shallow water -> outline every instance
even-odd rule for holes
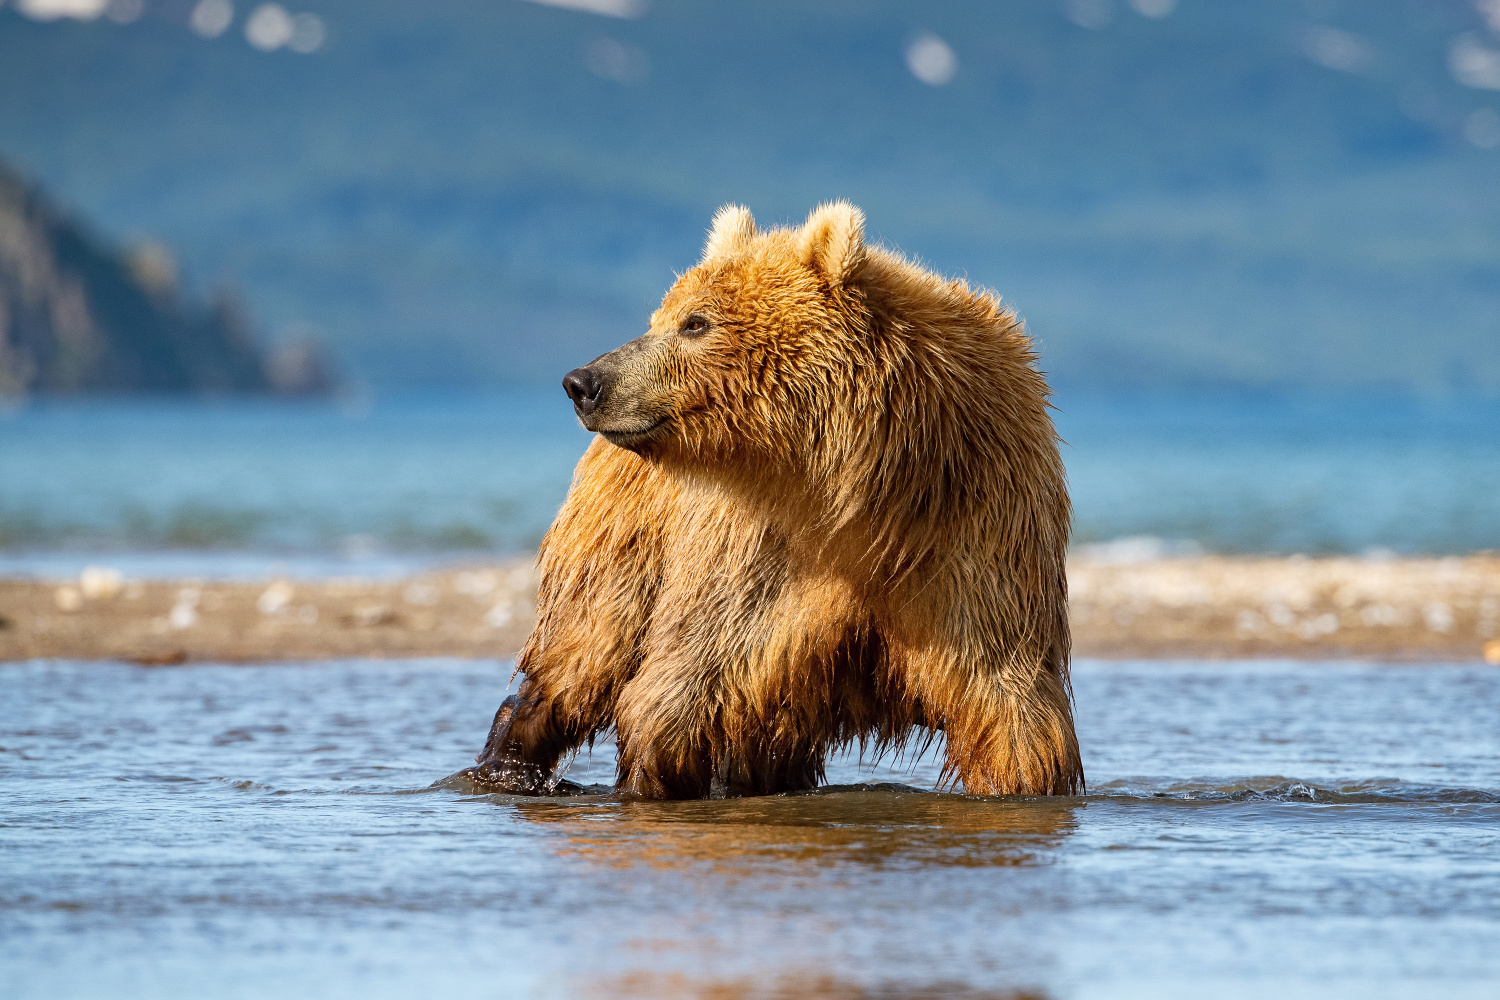
[[[795,797],[683,803],[469,796],[434,782],[469,762],[507,685],[506,664],[430,662],[150,669],[102,663],[0,666],[0,995],[7,997],[912,997],[1495,996],[1500,960],[1500,669],[1271,664],[1079,664],[1075,680],[1090,795],[1058,800],[988,799],[869,786],[876,782],[930,787],[937,765],[833,763],[830,782],[863,787]],[[609,749],[577,761],[572,779],[608,780]]]

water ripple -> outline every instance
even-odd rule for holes
[[[1364,804],[1467,803],[1500,803],[1500,792],[1483,789],[1446,787],[1389,779],[1372,779],[1334,786],[1320,785],[1310,781],[1274,776],[1225,781],[1205,780],[1143,786],[1137,778],[1107,782],[1096,787],[1089,799],[1200,802],[1277,802],[1340,805]]]

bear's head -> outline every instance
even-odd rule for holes
[[[563,383],[585,427],[690,482],[706,482],[774,514],[787,533],[846,547],[859,558],[909,565],[922,552],[952,546],[957,531],[981,546],[1021,544],[1016,524],[1065,540],[1067,508],[1064,474],[1047,406],[1048,389],[1023,325],[991,292],[941,277],[881,247],[865,244],[863,215],[846,201],[819,206],[799,228],[759,231],[747,209],[730,205],[717,212],[702,259],[670,288],[644,335],[568,374]]]
[[[759,232],[747,208],[730,205],[716,213],[701,261],[675,282],[653,315],[647,333],[567,374],[563,384],[583,425],[614,444],[653,459],[702,467],[757,467],[761,472],[798,463],[820,435],[868,348],[859,337],[867,316],[859,281],[867,259],[861,211],[844,201],[818,207],[800,229]]]

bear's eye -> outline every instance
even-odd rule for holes
[[[710,325],[708,319],[701,314],[694,313],[688,316],[682,323],[679,329],[681,335],[690,337],[701,335],[707,331]]]

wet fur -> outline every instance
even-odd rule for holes
[[[946,774],[972,793],[1068,794],[1082,789],[1083,776],[1070,708],[1065,557],[1071,511],[1043,378],[1023,325],[990,294],[940,277],[865,241],[861,213],[839,202],[819,208],[800,229],[759,232],[744,208],[721,209],[701,261],[669,290],[640,349],[621,355],[621,389],[641,421],[665,419],[661,432],[626,449],[597,437],[577,467],[571,492],[541,547],[537,624],[519,657],[522,692],[476,770],[481,777],[506,763],[548,775],[565,753],[612,727],[618,736],[620,788],[653,799],[772,793],[815,786],[829,753],[856,741],[877,751],[899,750],[939,729],[946,735]],[[698,344],[672,339],[671,330],[694,309],[714,317],[714,330]]]

